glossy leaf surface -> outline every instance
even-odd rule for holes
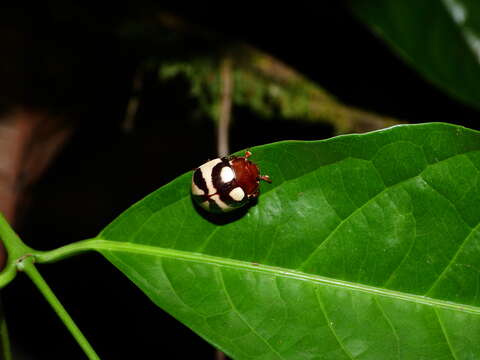
[[[207,218],[193,207],[189,192],[191,171],[138,202],[115,220],[97,238],[109,241],[101,252],[157,304],[216,346],[237,359],[480,359],[480,133],[444,123],[400,126],[368,134],[342,136],[318,142],[288,141],[252,148],[253,160],[273,179],[273,184],[263,184],[258,204],[233,219]]]
[[[351,0],[350,4],[358,17],[368,24],[379,34],[390,43],[397,52],[423,75],[451,95],[480,109],[480,3],[476,0],[371,0]]]

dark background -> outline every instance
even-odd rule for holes
[[[75,123],[76,131],[48,170],[32,188],[28,202],[22,210],[16,228],[23,240],[32,247],[45,250],[94,236],[116,216],[137,200],[215,155],[215,137],[213,125],[209,119],[193,117],[198,105],[188,94],[188,83],[179,79],[160,84],[153,75],[146,78],[141,94],[141,103],[134,130],[128,134],[121,130],[121,124],[132,89],[132,78],[138,63],[152,53],[168,56],[168,50],[155,48],[155,41],[137,43],[120,31],[125,23],[143,18],[156,11],[167,10],[187,20],[221,34],[228,39],[245,41],[279,58],[328,90],[344,103],[411,122],[443,121],[479,128],[474,121],[479,113],[451,99],[420,77],[366,28],[355,19],[342,2],[322,2],[318,5],[293,4],[264,6],[225,2],[222,7],[141,1],[119,1],[110,5],[47,1],[2,9],[0,19],[2,55],[0,61],[0,109],[5,112],[16,107],[36,109],[63,116]],[[145,357],[186,359],[193,353],[197,358],[214,359],[214,349],[184,326],[159,309],[117,270],[99,255],[91,253],[49,265],[40,265],[39,269],[98,353],[104,359],[128,359]],[[81,350],[31,282],[21,274],[2,293],[16,359],[84,359]],[[246,147],[286,139],[322,139],[333,135],[330,126],[261,119],[246,109],[235,108],[235,120],[231,132],[231,149],[235,151]]]

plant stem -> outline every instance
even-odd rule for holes
[[[43,278],[34,265],[34,260],[33,256],[27,256],[16,264],[18,268],[26,273],[44,296],[48,303],[49,303],[60,318],[90,360],[100,359],[75,323]]]
[[[8,253],[8,259],[7,261],[11,262],[19,256],[20,256],[27,252],[32,250],[24,244],[15,232],[11,227],[1,212],[0,214],[0,237],[3,241]]]
[[[16,276],[17,270],[15,264],[16,260],[25,255],[33,251],[32,249],[25,245],[11,227],[1,212],[0,215],[0,237],[6,249],[7,253],[7,263],[5,267],[0,274],[0,288],[2,288],[10,282]]]
[[[58,299],[45,281],[35,267],[34,264],[36,253],[40,258],[44,252],[35,251],[24,244],[8,223],[4,217],[0,212],[0,237],[3,241],[8,253],[7,266],[0,274],[0,288],[9,283],[15,276],[17,271],[24,271],[41,292],[65,325],[90,360],[100,359]],[[6,324],[3,317],[0,320],[1,343],[3,354],[5,359],[11,359],[7,333]],[[78,251],[75,252],[88,250],[88,246],[81,246],[85,243],[78,245],[81,249],[71,246]],[[69,252],[67,247],[66,252],[59,254],[66,256],[70,255],[72,251]]]
[[[14,279],[16,275],[16,271],[17,272],[15,267],[12,263],[12,265],[6,267],[0,274],[0,289],[4,287]]]
[[[106,241],[94,238],[75,242],[52,250],[46,251],[34,251],[33,254],[37,263],[47,263],[54,262],[73,256],[83,253],[88,251],[97,250],[98,247],[102,248],[102,244]]]
[[[12,354],[11,352],[9,336],[7,324],[4,311],[3,310],[3,303],[0,302],[0,338],[1,343],[0,348],[0,355],[2,359],[7,360],[12,360]]]

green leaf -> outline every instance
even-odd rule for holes
[[[480,133],[457,126],[437,123],[399,126],[363,135],[349,135],[316,142],[288,141],[252,148],[253,156],[263,173],[271,175],[273,184],[262,184],[260,200],[247,211],[226,219],[204,216],[193,207],[189,192],[191,172],[181,176],[134,205],[104,229],[94,242],[99,250],[159,306],[236,359],[421,359],[480,359]]]
[[[402,57],[419,71],[425,77],[451,95],[473,106],[480,108],[480,37],[480,2],[476,0],[360,0],[351,0],[350,3],[356,15],[369,25],[391,45]]]

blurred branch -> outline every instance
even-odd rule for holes
[[[247,45],[242,45],[239,50],[247,59],[246,63],[239,64],[239,69],[246,69],[240,73],[247,86],[253,86],[257,83],[263,83],[262,95],[276,108],[281,116],[287,119],[295,119],[312,122],[324,122],[329,123],[335,127],[338,133],[364,132],[391,126],[401,122],[393,118],[379,115],[342,104],[325,90],[279,60],[268,54]],[[272,115],[272,110],[257,107],[257,111],[270,111],[267,116]],[[252,104],[255,108],[256,101]]]
[[[217,119],[218,102],[222,97],[222,76],[218,76],[219,64],[225,51],[231,54],[234,89],[232,100],[235,105],[248,107],[260,115],[269,118],[279,118],[300,121],[329,123],[334,126],[338,133],[363,132],[387,127],[401,122],[393,118],[379,115],[345,105],[338,101],[324,89],[278,59],[247,44],[231,42],[191,25],[168,13],[161,13],[157,18],[162,26],[187,38],[197,36],[197,41],[205,44],[204,51],[190,54],[183,53],[166,60],[162,57],[158,59],[160,79],[168,79],[181,74],[191,81],[191,94],[198,98],[200,105],[212,118]],[[218,41],[218,49],[211,44]],[[182,48],[189,48],[184,43]]]
[[[217,152],[219,157],[223,157],[229,154],[229,128],[231,119],[232,97],[233,90],[232,71],[232,61],[231,59],[227,54],[222,61],[220,66],[221,88],[221,93],[219,115],[219,120],[217,126],[218,131],[217,134]]]
[[[125,132],[129,132],[133,129],[137,112],[139,107],[140,99],[140,95],[143,85],[143,79],[144,73],[143,66],[139,65],[135,73],[132,84],[132,95],[128,102],[124,120],[122,124],[122,127]]]

